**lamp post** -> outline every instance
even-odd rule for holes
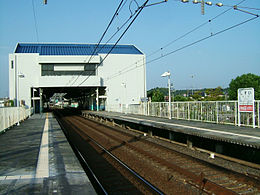
[[[33,114],[35,114],[35,101],[34,92],[38,92],[37,91],[33,86],[33,92],[32,90],[33,95],[32,93],[33,97]]]
[[[19,78],[24,78],[24,74],[20,73],[18,73],[17,76],[17,89],[16,87],[17,92],[17,96],[16,101],[17,99],[16,105],[17,103],[18,116],[17,114],[18,118],[17,126],[21,125],[20,124],[20,109],[19,94]]]
[[[121,106],[121,112],[123,112],[123,101],[125,104],[125,113],[127,113],[126,108],[127,110],[126,101],[127,103],[126,98],[126,83],[122,82],[124,83],[121,83],[122,88],[123,86],[124,93],[123,91],[124,101],[122,97],[122,100],[121,103],[122,101]]]
[[[169,113],[169,119],[171,119],[171,88],[170,75],[171,75],[169,71],[164,73],[160,76],[164,77],[168,77],[168,84],[169,98],[168,97],[169,101],[169,109],[168,107]]]
[[[192,95],[194,95],[193,90],[193,84],[195,75],[191,75],[192,83],[191,87],[192,89]]]

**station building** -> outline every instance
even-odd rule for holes
[[[113,48],[113,45],[81,44],[33,43],[18,43],[13,53],[9,55],[9,97],[19,104],[29,107],[34,107],[35,112],[40,112],[46,105],[51,97],[56,93],[61,93],[66,94],[65,98],[75,101],[78,101],[83,108],[92,110],[122,105],[137,104],[146,96],[146,77],[145,54],[133,45],[118,45]]]

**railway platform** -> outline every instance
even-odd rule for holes
[[[6,132],[0,135],[0,194],[96,194],[96,193],[88,177],[80,164],[58,123],[51,113],[44,114],[37,114],[21,123],[20,126],[14,126]]]
[[[82,111],[82,115],[90,115],[106,119],[121,121],[128,123],[133,123],[139,125],[167,130],[170,132],[175,132],[193,136],[205,138],[218,141],[236,144],[240,145],[254,148],[259,149],[260,147],[260,128],[241,127],[229,125],[218,124],[201,122],[193,121],[182,120],[162,118],[149,116],[129,114],[112,112],[100,111],[99,112],[95,111]]]

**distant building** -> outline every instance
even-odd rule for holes
[[[5,107],[5,101],[1,99],[0,100],[0,107]]]
[[[90,109],[96,109],[101,106],[109,105],[134,104],[138,104],[142,98],[146,97],[146,78],[145,55],[133,45],[118,45],[113,48],[113,45],[100,45],[96,48],[96,44],[58,44],[18,43],[13,53],[9,55],[9,93],[10,99],[15,99],[23,100],[24,104],[29,107],[34,107],[36,112],[39,112],[54,93],[67,93],[66,98],[76,99],[83,107]],[[112,48],[113,50],[103,62],[103,60]]]

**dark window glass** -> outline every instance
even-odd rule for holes
[[[84,71],[54,71],[54,64],[42,64],[41,67],[41,75],[44,76],[60,76],[73,75],[77,75],[92,76],[96,75],[96,64],[74,64],[77,65],[84,65]],[[71,66],[75,65],[73,64],[67,64],[65,65]]]
[[[12,59],[11,64],[11,69],[15,68],[14,67],[14,64]]]

